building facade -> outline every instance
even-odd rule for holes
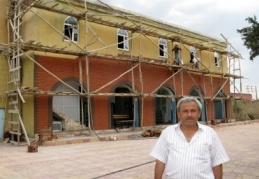
[[[229,57],[238,58],[235,54],[229,53],[227,43],[218,39],[187,29],[114,7],[107,6],[103,4],[74,0],[67,1],[57,0],[46,3],[37,1],[20,0],[12,2],[6,1],[7,16],[1,11],[1,23],[6,23],[6,30],[0,31],[2,45],[5,52],[9,51],[9,55],[2,55],[0,63],[5,66],[1,73],[0,79],[8,81],[7,85],[1,90],[1,107],[5,113],[5,130],[9,130],[11,125],[7,122],[13,119],[15,114],[21,120],[29,136],[33,136],[43,128],[51,126],[56,122],[60,122],[62,130],[68,131],[83,129],[81,125],[95,130],[116,129],[115,115],[119,115],[129,122],[126,127],[142,127],[173,124],[178,122],[175,106],[180,98],[184,96],[193,96],[200,100],[203,106],[203,110],[200,120],[205,123],[215,119],[230,119],[230,78],[236,76],[229,73]],[[176,45],[181,49],[173,50]],[[9,40],[3,38],[9,35]],[[3,44],[10,44],[6,48]],[[181,62],[177,63],[179,56]],[[13,96],[20,98],[15,100]],[[17,20],[18,15],[21,21]]]

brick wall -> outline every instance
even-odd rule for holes
[[[131,68],[131,63],[119,61],[94,58],[89,58],[90,80],[90,90],[94,91],[116,78],[123,73]],[[218,78],[213,79],[213,88],[212,88],[210,76],[202,78],[201,76],[192,74],[192,79],[187,72],[179,73],[169,80],[163,85],[174,91],[176,95],[182,95],[182,88],[183,90],[183,95],[188,95],[195,86],[193,79],[207,96],[213,96],[222,85],[222,79]],[[79,67],[78,59],[73,60],[67,59],[38,56],[37,61],[62,80],[72,79],[79,82]],[[143,93],[151,93],[164,81],[173,73],[168,67],[156,66],[154,65],[142,64],[141,68],[143,84],[144,84]],[[110,109],[110,103],[111,97],[103,96],[95,96],[91,98],[91,102],[95,129],[105,129],[110,128],[110,122],[111,118]],[[35,113],[36,123],[36,131],[43,127],[47,126],[51,123],[52,105],[52,97],[42,96],[37,96],[36,99]],[[58,80],[37,66],[35,72],[36,77],[35,86],[42,90],[50,91],[59,83]],[[145,126],[155,125],[155,98],[149,97],[145,97],[143,100],[143,120],[141,123]],[[112,84],[99,91],[100,92],[112,92],[120,84],[132,85],[132,75],[130,71]],[[138,92],[141,92],[141,80],[139,77],[139,69],[138,67],[134,69],[134,75],[135,87]],[[208,119],[213,119],[213,107],[212,102],[208,101],[207,102]],[[86,87],[86,75],[84,58],[82,59],[83,77],[85,89]],[[226,84],[222,91],[229,95],[229,86]],[[140,100],[140,109],[141,107],[141,97]],[[204,80],[205,82],[205,89],[204,86]]]

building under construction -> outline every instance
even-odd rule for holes
[[[111,6],[100,1],[96,2],[77,0],[2,0],[0,11],[0,21],[1,25],[0,36],[0,78],[1,82],[0,105],[2,118],[6,118],[1,128],[17,136],[24,134],[29,144],[28,137],[33,137],[44,128],[51,127],[52,131],[103,130],[121,128],[138,128],[152,126],[173,124],[178,122],[175,106],[180,98],[184,96],[193,96],[200,100],[203,106],[200,122],[208,123],[214,120],[231,120],[231,101],[230,88],[240,82],[241,76],[239,62],[241,57],[222,35],[221,40],[184,28]],[[172,50],[178,44],[179,51]]]

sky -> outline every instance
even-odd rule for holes
[[[223,34],[236,50],[242,55],[243,59],[240,60],[241,74],[244,78],[240,81],[236,81],[236,86],[240,92],[247,93],[252,93],[254,97],[256,89],[259,95],[259,56],[252,61],[249,58],[249,50],[243,45],[243,41],[241,38],[241,34],[236,31],[238,30],[251,25],[246,20],[246,18],[256,16],[259,18],[259,0],[253,0],[238,1],[234,0],[191,0],[100,0],[104,3],[121,8],[159,20],[180,26],[222,40],[224,40],[221,34]],[[241,83],[242,89],[241,91],[239,87]]]

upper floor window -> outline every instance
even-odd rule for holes
[[[118,39],[118,49],[125,50],[129,50],[128,34],[126,30],[122,29],[118,29],[117,33]]]
[[[159,42],[159,56],[161,57],[168,58],[168,52],[167,41],[164,39],[160,38],[158,44]]]
[[[216,52],[214,52],[214,56],[215,64],[216,67],[220,67],[221,65],[219,57],[219,54]]]
[[[191,46],[190,49],[190,63],[194,63],[196,55],[196,51],[195,47]]]
[[[78,42],[78,25],[77,20],[73,17],[67,17],[64,24],[64,35],[70,39],[70,40],[74,42]],[[65,38],[64,40],[66,41],[70,41],[69,40]]]
[[[198,69],[199,69],[199,65],[200,61],[198,57],[197,59],[196,52],[196,48],[192,46],[190,48],[190,63],[193,63],[195,68]]]

